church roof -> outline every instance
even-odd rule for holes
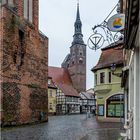
[[[63,68],[49,66],[48,70],[48,74],[51,78],[52,76],[52,79],[55,85],[59,87],[66,96],[75,96],[79,97],[79,96],[78,92],[74,88],[72,84],[72,83],[68,70]]]
[[[111,66],[111,64],[115,63],[117,65],[123,65],[123,48],[122,50],[123,44],[121,43],[116,45],[111,45],[110,47],[106,47],[102,49],[102,52],[99,60],[96,66],[95,66],[90,70],[94,71],[100,69],[107,68]]]

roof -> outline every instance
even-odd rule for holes
[[[52,77],[54,84],[59,87],[66,96],[75,96],[79,97],[79,96],[78,92],[74,88],[72,84],[72,83],[68,70],[63,68],[49,66],[48,71],[49,76]]]
[[[84,95],[84,97],[81,96],[82,99],[95,99],[94,96],[94,94],[89,92],[81,92],[81,95]]]
[[[92,70],[93,71],[104,68],[107,68],[111,66],[111,64],[115,63],[117,65],[115,66],[123,65],[123,44],[121,43],[113,46],[107,47],[106,47],[102,49],[102,54],[101,52],[100,58],[96,66],[93,67]]]

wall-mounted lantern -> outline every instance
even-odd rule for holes
[[[116,64],[114,63],[112,63],[110,67],[110,69],[112,73],[112,75],[114,75],[118,77],[122,77],[122,73],[115,73],[116,69]]]

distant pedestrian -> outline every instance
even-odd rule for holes
[[[95,116],[95,109],[93,109],[93,110],[92,113],[93,111],[93,116]]]
[[[86,119],[89,118],[90,118],[90,110],[88,110],[86,114]]]
[[[45,114],[41,111],[39,114],[39,120],[41,121],[43,119],[44,115]]]

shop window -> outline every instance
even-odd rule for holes
[[[107,116],[110,117],[123,117],[124,111],[123,113],[124,108],[123,110],[123,104],[108,104],[107,109],[108,107],[107,112]]]
[[[104,116],[104,105],[98,105],[98,116]]]
[[[103,72],[101,73],[100,74],[100,83],[105,83],[105,73]]]
[[[124,95],[123,94],[119,94],[117,95],[111,96],[107,101],[107,117],[123,117],[124,115],[124,102],[123,104],[124,100]]]

